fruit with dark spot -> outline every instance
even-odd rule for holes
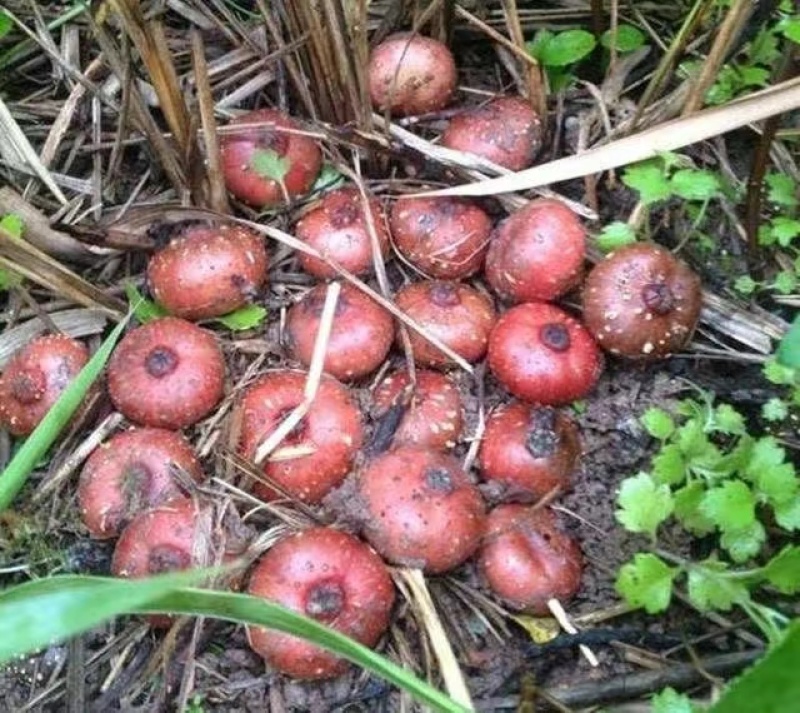
[[[259,596],[316,620],[372,648],[388,627],[395,594],[389,573],[381,558],[364,543],[349,534],[327,527],[315,527],[292,535],[280,541],[263,555],[251,574],[248,593]],[[346,661],[300,638],[271,629],[248,627],[247,633],[250,645],[273,668],[294,678],[311,680],[333,678],[345,672],[349,665]]]
[[[489,342],[488,363],[495,376],[507,390],[520,399],[546,405],[560,405],[582,398],[593,389],[602,370],[602,356],[591,336],[577,320],[558,307],[544,303],[532,302],[515,306],[502,315],[493,329]]]
[[[498,506],[488,516],[486,534],[477,558],[480,572],[494,594],[511,607],[538,616],[549,615],[548,600],[553,599],[563,602],[571,598],[580,588],[582,569],[582,557],[578,543],[564,529],[556,514],[550,508],[534,508],[516,504]]]
[[[392,115],[414,115],[437,111],[448,103],[456,87],[457,73],[453,55],[445,45],[431,38],[407,33],[399,33],[390,36],[375,48],[370,55],[368,70],[369,91],[373,107],[382,112],[388,108]]]
[[[372,240],[361,194],[357,188],[346,187],[327,193],[316,207],[304,215],[295,228],[295,235],[323,255],[334,261],[341,267],[354,274],[366,274],[372,272],[374,263],[373,256]],[[389,247],[389,235],[383,210],[379,201],[371,196],[369,200],[369,211],[377,240],[380,255],[385,258]],[[321,260],[302,252],[297,252],[303,270],[314,276],[323,279],[335,277],[337,273],[333,268]]]
[[[318,143],[304,133],[296,121],[281,112],[271,109],[260,109],[235,118],[221,133],[220,141],[221,167],[226,186],[235,197],[257,208],[265,208],[284,203],[287,196],[292,197],[303,195],[310,190],[321,168],[322,156]]]
[[[484,532],[485,520],[485,506],[479,491],[472,483],[456,458],[440,451],[410,447],[401,447],[384,454],[371,462],[359,475],[358,488],[366,513],[363,529],[366,538],[384,558],[393,563],[421,568],[430,574],[442,573],[455,568],[474,553]]]
[[[193,223],[175,233],[169,244],[150,259],[147,272],[149,285],[156,300],[175,316],[193,320],[217,317],[238,309],[253,300],[266,279],[268,262],[264,241],[257,233],[232,223],[213,225]]]
[[[185,494],[179,479],[185,478],[199,482],[203,479],[203,473],[194,451],[181,435],[175,432],[156,428],[135,428],[114,436],[95,450],[86,461],[80,477],[78,495],[82,520],[94,538],[103,539],[114,537],[139,513]]]
[[[485,275],[489,284],[498,296],[511,302],[545,301],[555,300],[577,285],[582,280],[585,255],[585,231],[578,217],[560,201],[544,199],[531,201],[500,224],[492,235],[486,258]]]
[[[381,420],[391,409],[400,408],[403,414],[392,439],[392,446],[415,446],[433,449],[446,450],[454,448],[461,434],[462,426],[462,407],[461,398],[457,388],[449,378],[437,372],[419,369],[416,373],[416,385],[412,383],[407,371],[397,371],[386,377],[374,393],[375,417]]]
[[[474,109],[468,110],[452,119],[440,139],[443,146],[483,157],[494,163],[514,171],[519,171],[532,165],[542,143],[542,128],[540,118],[527,101],[518,96],[505,96],[493,100]]]
[[[400,254],[413,265],[430,277],[441,279],[457,279],[469,277],[481,269],[488,246],[492,224],[487,214],[475,204],[461,199],[447,197],[441,198],[421,198],[398,199],[393,205],[390,216],[390,225],[395,244]]]
[[[209,413],[223,396],[225,368],[222,352],[214,336],[209,332],[185,320],[174,317],[165,317],[152,321],[132,330],[122,339],[109,360],[108,371],[108,390],[115,407],[131,421],[143,425],[172,429],[179,429],[194,424]]]
[[[579,460],[581,448],[578,428],[570,418],[551,407],[516,402],[500,406],[488,416],[478,457],[483,479],[501,487],[503,499],[525,502],[535,501],[553,492],[567,490]]]
[[[341,380],[354,380],[370,374],[384,361],[391,347],[394,336],[394,324],[391,314],[358,288],[343,283],[336,306],[333,324],[324,360],[324,371]],[[319,328],[327,290],[327,285],[317,285],[289,310],[286,327],[287,342],[293,356],[305,366],[310,366],[314,345]]]
[[[89,352],[83,344],[67,336],[61,335],[48,335],[36,338],[16,352],[9,361],[0,379],[0,427],[5,427],[15,436],[25,436],[32,433],[69,384],[89,361]]]
[[[308,503],[317,503],[331,490],[340,484],[350,470],[363,439],[363,427],[360,413],[346,387],[329,377],[323,377],[309,410],[300,422],[262,464],[264,473],[299,499]],[[254,458],[258,447],[303,400],[307,374],[296,371],[276,371],[265,375],[247,388],[238,406],[241,422],[240,453],[250,459]],[[256,483],[255,491],[263,500],[272,500],[281,496],[267,485]]]
[[[611,353],[634,359],[655,359],[662,358],[682,349],[690,340],[697,324],[702,305],[701,279],[684,263],[660,246],[650,243],[636,243],[621,248],[608,256],[594,267],[587,277],[584,289],[584,322],[599,344]]]
[[[439,340],[469,362],[478,361],[485,355],[490,333],[495,322],[496,314],[491,300],[473,288],[461,283],[440,281],[423,281],[406,285],[396,295],[394,303],[427,333]],[[447,356],[417,332],[409,330],[409,337],[414,354],[415,363],[426,366],[443,367],[453,364]]]

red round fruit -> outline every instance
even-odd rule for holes
[[[307,413],[295,429],[284,439],[276,452],[261,465],[265,474],[285,488],[301,501],[316,504],[345,478],[363,441],[363,427],[360,413],[346,387],[329,377],[323,377],[315,397]],[[247,388],[240,402],[241,424],[240,453],[251,459],[255,456],[257,448],[303,400],[307,374],[294,371],[277,371],[267,374]],[[262,499],[271,500],[281,496],[268,486],[258,483],[254,490]],[[292,449],[298,452],[293,458]]]
[[[504,387],[517,397],[527,401],[548,405],[561,405],[581,398],[589,393],[596,383],[602,370],[602,359],[599,349],[585,328],[575,319],[559,308],[549,304],[532,302],[515,306],[502,315],[493,329],[489,342],[488,361],[491,370]]]
[[[460,437],[462,428],[462,406],[460,394],[451,380],[437,372],[422,370],[416,372],[416,385],[413,386],[408,372],[398,371],[388,375],[374,392],[375,418],[383,418],[391,408],[403,408],[403,415],[394,433],[392,443],[395,447],[414,446],[442,450],[453,449]]]
[[[318,142],[303,133],[297,122],[285,114],[273,109],[261,109],[238,117],[231,122],[220,138],[221,168],[227,188],[237,198],[258,208],[264,208],[285,203],[284,191],[291,197],[305,194],[311,189],[322,165],[322,157]],[[280,170],[285,170],[281,184],[276,175]]]
[[[295,236],[354,275],[372,273],[374,264],[371,237],[361,194],[356,188],[347,187],[328,192],[314,209],[304,215],[295,228]],[[374,198],[369,198],[370,212],[381,255],[385,257],[389,247],[389,235],[383,210],[379,201]],[[322,260],[299,251],[298,256],[302,267],[306,272],[320,279],[337,277],[337,272]]]
[[[571,598],[580,588],[582,569],[582,556],[577,542],[565,532],[555,513],[547,508],[534,508],[513,504],[496,507],[488,516],[486,535],[478,555],[479,570],[495,595],[511,607],[538,616],[549,615],[548,601],[554,599],[563,602]]]
[[[492,224],[487,214],[474,203],[455,198],[422,198],[400,199],[394,203],[390,216],[391,231],[398,251],[410,263],[430,277],[442,279],[456,279],[469,277],[481,269],[488,245]]]
[[[254,298],[267,277],[268,259],[263,239],[251,230],[234,224],[209,225],[200,223],[190,223],[176,232],[167,246],[152,257],[148,265],[148,282],[156,300],[173,315],[187,319],[206,319],[223,315],[242,307]]]
[[[623,247],[609,255],[594,268],[587,277],[584,292],[584,320],[587,327],[601,346],[610,352],[630,358],[653,359],[665,357],[681,349],[689,342],[696,326],[702,306],[702,292],[700,278],[684,263],[667,250],[654,244],[637,243]]]
[[[384,454],[372,461],[360,475],[358,488],[367,513],[364,526],[364,535],[383,557],[396,564],[421,568],[430,573],[443,573],[458,566],[475,552],[485,529],[485,506],[478,489],[473,485],[454,456],[437,451],[410,447],[401,447]]]
[[[478,456],[484,480],[502,485],[505,498],[527,502],[534,501],[554,491],[567,489],[580,457],[581,447],[578,429],[572,420],[552,407],[516,403],[501,406],[488,417]]]
[[[493,233],[486,258],[485,276],[497,296],[513,302],[548,301],[555,300],[579,284],[582,278],[585,255],[585,231],[578,217],[560,201],[543,199],[532,201],[506,219]]]
[[[382,112],[388,107],[392,115],[422,114],[439,110],[447,104],[456,88],[457,74],[454,58],[447,46],[431,38],[405,33],[399,33],[390,36],[373,50],[369,59],[368,74],[370,96],[373,106]]]
[[[67,336],[61,335],[49,335],[36,338],[16,352],[9,361],[0,379],[0,427],[5,427],[15,436],[26,436],[33,432],[70,383],[74,379],[89,360],[89,352],[83,344]]]
[[[485,355],[491,330],[495,322],[496,314],[490,299],[473,288],[460,283],[439,281],[422,281],[407,285],[396,294],[395,304],[424,330],[457,353],[468,362],[478,361]],[[415,363],[426,366],[441,367],[451,365],[452,361],[417,332],[409,330],[409,337],[414,354]]]
[[[480,156],[513,171],[519,171],[532,165],[542,143],[542,130],[540,118],[527,101],[518,96],[505,96],[493,100],[476,108],[466,111],[452,119],[442,136],[441,143],[446,147]]]
[[[328,527],[316,527],[292,535],[282,540],[264,554],[252,572],[248,591],[320,622],[369,647],[373,647],[388,627],[394,599],[392,580],[384,563],[367,545],[349,534]],[[349,665],[346,661],[300,638],[272,629],[248,627],[248,639],[252,648],[274,668],[293,678],[311,680],[332,678],[345,672]]]
[[[389,352],[394,336],[394,324],[391,314],[358,288],[343,283],[336,306],[334,319],[324,361],[324,371],[341,380],[353,380],[367,375],[379,367]],[[327,290],[327,285],[318,285],[289,310],[286,327],[287,342],[293,356],[305,366],[310,366]]]
[[[82,519],[93,538],[104,539],[115,537],[138,513],[185,494],[175,477],[180,472],[199,483],[203,478],[203,473],[194,451],[181,435],[175,432],[156,428],[136,428],[116,435],[98,447],[86,461],[80,477],[78,495]]]
[[[108,387],[110,396],[116,408],[131,421],[143,425],[173,429],[179,429],[194,424],[210,412],[223,396],[225,368],[222,352],[213,335],[190,322],[174,317],[164,317],[147,323],[129,332],[121,341],[112,355],[108,367]]]

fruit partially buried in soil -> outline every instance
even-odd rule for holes
[[[561,405],[584,397],[593,389],[602,370],[602,359],[600,351],[591,336],[581,324],[562,309],[549,304],[532,302],[515,306],[502,315],[491,333],[488,352],[488,362],[491,370],[503,386],[520,400],[547,405]]]
[[[298,238],[351,273],[361,275],[373,272],[374,266],[372,240],[361,194],[353,186],[327,192],[318,205],[299,220],[295,228],[295,233]],[[381,257],[387,256],[390,241],[383,210],[377,198],[369,198],[369,210]],[[337,277],[337,271],[322,260],[302,252],[297,253],[302,267],[306,272],[320,279]]]
[[[423,114],[436,111],[446,106],[455,90],[457,81],[457,73],[454,58],[447,46],[431,38],[409,33],[399,33],[390,36],[375,48],[370,55],[368,70],[369,91],[373,107],[380,112],[389,109],[390,114],[398,116]]]
[[[358,477],[358,490],[365,510],[363,530],[364,536],[382,556],[392,563],[419,568],[430,574],[447,572],[462,563],[474,553],[483,534],[485,523],[485,506],[478,489],[473,485],[455,457],[438,451],[411,447],[402,447],[388,452],[370,462]]]
[[[335,378],[345,381],[358,379],[371,373],[383,363],[392,345],[395,330],[391,314],[358,288],[344,283],[336,305],[332,328],[324,360],[324,370]],[[319,330],[327,289],[327,285],[317,285],[289,310],[286,327],[287,342],[293,356],[307,368],[311,363],[316,337]]]
[[[187,493],[181,487],[179,478],[184,477],[199,482],[204,478],[196,453],[181,435],[172,431],[147,427],[132,429],[116,435],[98,447],[88,458],[80,475],[78,494],[81,516],[92,537],[100,540],[114,537],[139,513]]]
[[[441,140],[442,146],[477,155],[513,171],[519,171],[532,165],[542,144],[542,130],[540,118],[524,98],[513,96],[506,96],[492,100],[485,104],[455,116],[444,131]]]
[[[16,352],[9,361],[0,378],[0,427],[5,427],[14,436],[27,436],[32,432],[89,360],[89,352],[82,343],[63,335],[47,335],[36,338]]]
[[[192,223],[182,228],[178,227],[170,242],[150,259],[147,272],[149,285],[155,299],[173,315],[191,320],[214,318],[229,313],[252,301],[266,280],[268,261],[264,240],[251,230],[234,224],[211,225],[199,223]]]
[[[282,540],[264,554],[253,570],[248,589],[249,594],[261,597],[316,620],[369,647],[374,647],[388,626],[395,595],[390,575],[382,560],[366,544],[349,534],[328,527],[315,527],[292,535]],[[248,627],[247,633],[250,646],[271,666],[282,673],[297,679],[314,680],[333,678],[345,672],[349,666],[348,662],[300,638],[271,629]]]
[[[594,267],[587,277],[584,289],[584,323],[600,345],[611,353],[634,359],[656,359],[665,357],[684,348],[691,338],[696,326],[702,305],[701,279],[685,264],[664,248],[651,243],[636,243],[621,248],[612,253]]]
[[[446,375],[428,370],[417,370],[416,383],[413,387],[408,371],[397,371],[386,377],[374,393],[374,414],[379,421],[389,418],[389,413],[396,410],[402,413],[391,441],[393,447],[412,446],[441,450],[449,450],[455,447],[462,431],[462,406],[460,394],[454,383]]]
[[[583,265],[585,257],[585,231],[578,217],[559,200],[534,200],[509,216],[493,233],[487,254],[485,272],[487,281],[496,294],[503,299],[512,302],[547,301],[555,300],[579,284],[583,275]]]
[[[401,198],[393,204],[390,216],[391,232],[398,252],[410,263],[431,278],[446,279],[459,279],[468,277],[480,271],[488,246],[492,224],[488,215],[476,204],[457,198],[422,198]]]
[[[221,167],[226,186],[235,197],[257,208],[266,208],[283,204],[287,197],[296,197],[306,194],[314,184],[322,164],[321,151],[317,142],[303,133],[299,124],[292,118],[274,109],[260,109],[243,115],[233,120],[222,132],[220,138]]]
[[[319,503],[325,495],[342,482],[350,470],[363,441],[363,426],[360,412],[346,387],[329,377],[323,377],[315,397],[306,415],[281,443],[277,451],[261,465],[267,476],[278,483],[298,499],[308,503]],[[267,374],[246,389],[238,407],[241,418],[240,453],[250,459],[254,458],[258,447],[303,400],[307,373],[294,371],[277,371]],[[281,497],[273,488],[258,482],[254,487],[256,494],[266,501]]]
[[[115,407],[124,415],[137,424],[176,430],[192,425],[210,413],[223,396],[225,371],[225,362],[220,348],[213,334],[187,321],[173,316],[154,320],[132,330],[122,339],[109,360],[108,371],[108,390]]]
[[[478,458],[483,479],[500,487],[503,500],[533,502],[551,493],[567,490],[577,466],[581,449],[578,428],[570,418],[551,407],[516,402],[501,406],[490,414],[487,420]]]
[[[461,283],[445,281],[422,281],[407,285],[397,292],[395,299],[395,305],[418,324],[425,332],[438,339],[468,362],[478,361],[485,355],[491,330],[495,323],[496,313],[490,299],[470,286]],[[409,330],[409,338],[416,363],[423,366],[444,367],[452,365],[451,359],[417,332]]]
[[[477,558],[479,570],[494,594],[510,607],[538,616],[549,615],[548,600],[555,599],[562,603],[573,597],[580,587],[582,571],[582,556],[576,540],[566,532],[555,513],[550,508],[533,508],[516,504],[498,506],[488,514],[486,534]]]

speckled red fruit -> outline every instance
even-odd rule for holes
[[[360,192],[351,186],[326,193],[320,203],[297,223],[294,234],[313,248],[353,274],[366,274],[372,272],[374,264],[372,242]],[[386,256],[389,246],[389,235],[380,201],[370,197],[369,202],[371,216],[381,255]],[[335,277],[337,272],[323,261],[299,251],[298,256],[303,269],[313,276],[323,279]]]
[[[171,429],[179,429],[194,424],[209,413],[223,396],[225,368],[222,352],[213,335],[190,322],[174,317],[165,317],[147,323],[129,332],[121,341],[112,355],[108,367],[108,390],[114,405],[123,415],[138,424]]]
[[[562,491],[568,488],[580,456],[581,448],[578,428],[570,418],[551,407],[516,402],[498,407],[488,418],[478,456],[483,479],[501,486],[504,499],[531,502],[557,490]]]
[[[94,538],[103,539],[115,537],[138,513],[185,494],[177,478],[184,477],[199,482],[203,479],[203,473],[196,455],[191,447],[181,435],[175,432],[156,428],[135,428],[114,436],[95,450],[87,460],[81,473],[78,491],[81,515],[84,523]]]
[[[449,454],[427,449],[402,447],[384,454],[371,462],[359,476],[359,492],[366,510],[364,535],[380,554],[389,561],[397,564],[421,568],[432,574],[446,572],[458,566],[475,552],[485,528],[485,507],[481,495],[462,468],[458,460]]]
[[[215,544],[212,539],[213,523],[210,510],[189,499],[180,497],[139,514],[124,529],[116,545],[110,569],[115,576],[134,579],[175,571],[212,566]],[[168,627],[172,622],[172,618],[163,614],[147,617],[151,625],[160,628]]]
[[[281,112],[271,109],[261,109],[241,116],[232,121],[220,136],[221,167],[227,188],[237,198],[257,208],[264,208],[284,203],[285,197],[279,181],[274,179],[271,164],[282,162],[286,172],[283,178],[284,188],[290,197],[303,195],[311,189],[321,168],[322,157],[318,142],[305,135],[297,122]]]
[[[178,232],[167,246],[152,257],[148,265],[148,282],[154,296],[172,315],[193,320],[217,317],[238,309],[252,300],[266,279],[268,262],[264,241],[259,235],[248,229],[234,224],[211,225],[190,224]]]
[[[462,425],[462,406],[460,394],[451,380],[441,373],[419,369],[416,373],[416,383],[413,387],[408,372],[398,371],[388,375],[374,392],[374,415],[378,418],[384,417],[390,409],[403,408],[403,415],[391,441],[394,446],[415,446],[442,450],[453,449],[461,435]]]
[[[368,74],[370,96],[373,106],[382,112],[388,107],[392,115],[409,115],[422,114],[439,110],[449,102],[457,84],[457,72],[453,55],[445,45],[431,38],[407,33],[398,33],[389,37],[372,51],[369,61]]]
[[[555,300],[579,284],[582,278],[585,255],[585,231],[577,215],[558,200],[533,200],[506,219],[493,233],[486,258],[485,276],[488,282],[498,296],[511,302],[548,301]]]
[[[388,627],[395,594],[391,579],[385,564],[367,545],[351,535],[331,528],[315,527],[282,539],[262,557],[253,570],[248,591],[320,622],[369,647],[374,646]],[[349,665],[346,661],[302,639],[274,630],[248,627],[248,639],[251,646],[270,666],[293,678],[310,680],[333,678],[346,671]]]
[[[478,155],[513,171],[519,171],[532,165],[542,143],[542,128],[539,116],[523,98],[514,96],[507,96],[498,98],[453,118],[442,135],[441,143],[446,147]]]
[[[422,281],[407,285],[396,294],[395,304],[429,334],[439,340],[469,362],[478,361],[485,355],[490,333],[495,322],[496,314],[491,300],[473,288],[456,282],[432,281]],[[443,367],[453,363],[450,359],[418,333],[409,329],[409,337],[414,354],[415,363],[426,366]]]
[[[397,200],[393,205],[390,216],[390,225],[395,244],[400,254],[413,265],[430,277],[442,279],[457,279],[471,276],[481,269],[488,245],[492,224],[487,214],[475,204],[462,199],[446,198],[411,198]]]
[[[345,478],[363,441],[363,427],[360,413],[346,387],[331,378],[325,377],[321,381],[312,405],[300,423],[281,443],[277,450],[262,465],[265,474],[301,500],[308,503],[317,503]],[[238,407],[241,414],[241,433],[240,452],[247,458],[253,458],[258,447],[296,407],[303,402],[307,374],[295,371],[277,371],[267,374],[246,389]],[[272,500],[281,496],[268,486],[258,483],[255,487],[256,493],[265,500]]]
[[[574,596],[580,587],[582,568],[582,556],[578,544],[565,530],[554,512],[548,508],[532,508],[521,505],[502,505],[489,513],[486,535],[478,555],[479,570],[493,592],[509,606],[541,617],[549,613],[547,602],[551,599],[557,599],[562,603]]]
[[[394,324],[391,314],[359,289],[349,285],[342,285],[336,308],[324,362],[324,371],[341,380],[353,380],[368,375],[383,363],[391,347],[394,336]],[[327,290],[327,285],[320,285],[310,291],[289,310],[286,328],[287,341],[293,356],[305,366],[310,366]]]
[[[584,290],[584,323],[601,346],[612,353],[635,359],[656,359],[665,357],[685,347],[694,332],[702,306],[702,290],[700,278],[684,263],[667,250],[652,243],[627,245],[612,253],[594,267],[587,278]]]
[[[38,337],[15,353],[8,363],[0,379],[0,427],[6,427],[14,436],[28,436],[41,421],[66,388],[89,360],[89,352],[83,344],[62,334]]]
[[[488,363],[493,373],[505,388],[520,399],[547,405],[565,404],[586,396],[595,385],[602,370],[602,359],[600,351],[591,336],[579,322],[561,309],[550,304],[533,302],[515,306],[501,316],[491,334],[488,352]]]

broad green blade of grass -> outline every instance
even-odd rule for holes
[[[116,326],[74,380],[70,384],[34,431],[26,440],[7,467],[0,475],[0,512],[8,508],[15,497],[24,485],[29,475],[54,442],[80,405],[92,385],[101,373],[129,318],[126,318]]]

